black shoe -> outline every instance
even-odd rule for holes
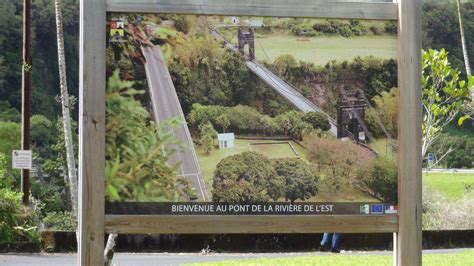
[[[340,253],[340,250],[338,249],[331,249],[331,253]]]
[[[328,251],[328,248],[326,246],[322,245],[319,246],[319,251],[322,252]]]

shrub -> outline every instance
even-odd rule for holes
[[[214,124],[219,116],[223,114],[227,109],[227,107],[215,105],[209,105],[205,106],[195,102],[192,106],[191,112],[189,113],[187,119],[188,121],[188,125],[192,127],[193,129],[197,130],[199,126],[210,122]]]
[[[367,109],[365,115],[365,124],[372,135],[374,137],[380,137],[384,136],[384,132],[382,127],[380,123],[381,121],[377,112],[373,109]]]
[[[44,228],[49,229],[63,231],[74,231],[76,226],[75,227],[75,222],[73,217],[71,213],[69,212],[50,212],[52,213],[47,213],[47,214],[43,219]]]
[[[226,113],[229,120],[230,124],[229,128],[240,133],[256,133],[264,131],[265,127],[261,122],[265,120],[267,117],[266,115],[262,114],[253,108],[248,106],[238,105],[228,109]]]
[[[356,180],[354,185],[359,189],[384,202],[393,204],[397,203],[398,183],[398,172],[397,167],[393,161],[385,157],[377,157],[376,159],[365,164],[358,172],[358,179]]]
[[[17,192],[11,191],[3,187],[0,191],[0,243],[9,243],[29,241],[38,242],[39,240],[39,235],[37,230],[38,216],[35,208],[30,208],[20,205],[22,194]]]
[[[371,159],[370,155],[367,151],[350,141],[343,141],[336,139],[327,139],[319,138],[313,135],[309,135],[304,138],[304,145],[308,153],[308,159],[317,169],[325,174],[323,181],[331,190],[338,191],[345,186],[352,184],[358,169]]]
[[[321,113],[315,112],[308,112],[303,115],[303,120],[308,123],[312,125],[314,129],[321,129],[322,131],[326,131],[330,129],[331,127],[327,115]]]
[[[397,34],[398,30],[398,27],[397,22],[393,21],[387,21],[384,26],[384,29],[386,33],[391,34]]]
[[[149,120],[149,113],[134,96],[144,93],[132,88],[133,82],[121,81],[116,70],[114,75],[110,77],[108,84],[106,106],[106,158],[105,166],[106,188],[106,200],[111,201],[172,201],[189,196],[190,191],[184,191],[178,188],[187,181],[177,177],[175,171],[179,165],[168,165],[167,162],[170,156],[175,152],[180,143],[175,138],[169,129],[178,127],[181,122],[175,118],[156,124]]]
[[[316,195],[318,191],[319,185],[319,178],[307,163],[299,159],[291,159],[278,159],[273,161],[274,166],[277,174],[285,179],[285,183],[284,190],[284,194],[285,198],[290,200],[292,204],[296,199],[305,200]]]
[[[369,27],[369,30],[375,35],[379,35],[383,34],[383,33],[385,30],[385,28],[382,28],[378,26],[374,25],[373,25]]]
[[[254,152],[246,152],[232,156],[226,157],[217,164],[213,179],[213,202],[266,202],[280,198],[283,194],[284,181],[282,177],[278,176],[270,160],[261,154]]]
[[[292,28],[292,33],[297,36],[306,37],[313,37],[318,35],[318,32],[315,31],[311,25],[305,24],[301,24],[303,25],[298,25]]]
[[[367,27],[358,20],[352,20],[348,23],[343,21],[335,20],[329,20],[320,23],[316,23],[313,25],[313,29],[318,32],[320,32],[326,35],[339,35],[345,37],[359,36],[366,35],[368,31]]]

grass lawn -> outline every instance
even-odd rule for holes
[[[384,59],[396,58],[397,46],[396,37],[387,35],[379,36],[375,36],[355,37],[351,38],[323,36],[308,38],[308,41],[298,41],[300,38],[290,35],[282,34],[271,35],[261,38],[257,38],[255,46],[257,59],[262,60],[268,60],[268,56],[272,61],[277,57],[283,54],[290,54],[294,56],[297,61],[303,61],[313,63],[317,65],[323,65],[332,60],[342,61],[346,60],[350,61],[355,57],[359,56],[363,57],[372,55],[373,56]]]
[[[283,143],[273,144],[250,144],[250,150],[255,151],[263,154],[267,157],[272,159],[285,158],[298,158],[298,154],[294,152],[292,148],[288,142],[281,142]]]
[[[243,265],[262,265],[260,266],[273,265],[287,266],[292,265],[310,265],[327,266],[331,265],[355,266],[359,265],[364,266],[374,266],[393,265],[393,256],[373,255],[351,255],[340,254],[336,255],[291,257],[287,258],[261,259],[255,259],[237,260],[216,262],[188,264],[186,265],[200,265],[213,266],[228,265],[232,266]],[[432,266],[461,266],[468,265],[470,261],[474,261],[474,250],[461,252],[440,254],[425,254],[422,259],[423,265]]]
[[[236,139],[233,148],[223,149],[213,149],[208,156],[200,147],[196,148],[199,164],[209,193],[212,193],[212,179],[217,163],[227,157],[251,150],[250,145],[253,151],[259,152],[270,158],[296,158],[295,154],[292,150],[287,141],[273,140],[252,140]],[[370,202],[376,202],[377,200],[357,190],[347,187],[343,187],[339,192],[332,192],[322,186],[317,196],[309,199],[306,201],[319,202],[345,202],[349,201]],[[301,159],[306,160],[306,152],[304,148],[295,142],[289,141],[300,157]],[[274,145],[269,144],[249,145],[253,143],[263,143],[275,143]]]
[[[393,150],[387,141],[387,139],[385,138],[379,138],[368,144],[370,148],[371,148],[378,152],[379,154],[380,155],[385,156],[389,158],[396,159],[397,157],[397,153],[394,151]]]
[[[423,173],[423,179],[424,183],[441,192],[448,197],[452,199],[459,199],[463,196],[466,191],[465,186],[468,185],[474,186],[474,174],[458,173]]]

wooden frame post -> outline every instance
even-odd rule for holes
[[[106,37],[106,9],[105,0],[80,0],[80,57],[79,118],[79,224],[78,265],[103,265],[104,235],[104,222],[105,200],[104,195],[105,185],[104,178],[105,156],[105,88],[106,84],[105,59]]]
[[[397,259],[398,265],[421,265],[422,237],[421,219],[422,207],[422,190],[421,175],[422,171],[421,144],[422,137],[421,126],[422,122],[421,81],[421,37],[422,33],[421,24],[421,0],[399,0],[398,40],[398,73],[399,99],[399,178],[398,186],[399,190],[399,211],[398,250]]]

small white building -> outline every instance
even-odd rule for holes
[[[234,143],[235,137],[234,133],[220,133],[222,134],[218,134],[218,138],[219,148],[220,149],[230,148],[234,146]]]

